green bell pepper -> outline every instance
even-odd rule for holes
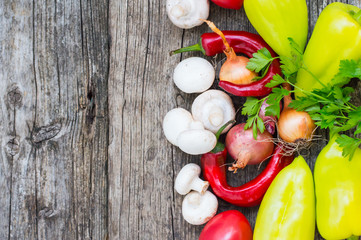
[[[340,60],[351,59],[357,60],[361,58],[361,13],[359,8],[355,6],[338,2],[335,2],[328,5],[321,13],[317,21],[303,57],[303,61],[305,69],[301,68],[298,73],[296,86],[308,91],[321,88],[329,84],[339,69]],[[302,93],[296,91],[296,96],[302,96]],[[319,83],[316,78],[320,81]]]
[[[286,240],[303,240],[314,239],[315,229],[315,205],[314,186],[312,172],[302,156],[299,156],[288,166],[279,173],[271,184],[262,201],[257,215],[254,232],[254,240],[265,240],[269,239]]]
[[[305,0],[244,0],[244,6],[246,14],[252,25],[262,37],[277,54],[289,57],[291,57],[291,50],[288,38],[292,38],[301,48],[303,50],[306,44],[308,32],[308,18],[307,5]]]
[[[361,150],[357,148],[351,160],[347,157],[342,157],[342,148],[335,142],[337,135],[336,133],[322,150],[317,158],[315,165],[314,173],[316,200],[316,217],[318,229],[322,237],[329,240],[334,239],[341,239],[350,238],[352,235],[357,236],[361,236]]]

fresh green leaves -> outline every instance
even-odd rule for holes
[[[277,57],[273,58],[271,54],[268,50],[267,48],[262,48],[252,55],[254,57],[250,58],[250,59],[246,67],[248,69],[257,73],[260,73],[260,76],[255,77],[253,80],[258,80],[263,78],[267,72],[269,67],[274,59],[278,58]]]
[[[339,67],[339,71],[334,77],[332,80],[332,84],[335,85],[341,86],[348,83],[352,78],[361,78],[361,60],[356,61],[354,60],[341,60],[340,63]]]
[[[354,90],[349,87],[341,87],[346,84],[353,78],[357,78],[361,79],[361,60],[341,60],[339,67],[339,72],[334,77],[331,82],[332,85],[325,86],[321,89],[315,89],[309,92],[299,88],[295,89],[302,92],[303,96],[291,102],[289,106],[299,111],[306,111],[321,129],[328,129],[333,133],[338,133],[350,130],[355,129],[353,137],[342,134],[336,141],[343,149],[343,155],[352,158],[355,150],[361,143],[361,139],[355,136],[361,133],[361,107],[356,107],[350,103],[351,98],[351,94]],[[262,119],[258,116],[262,103],[266,100],[269,105],[266,109],[265,115],[280,117],[280,103],[284,97],[295,91],[289,91],[279,86],[286,83],[295,87],[295,80],[299,69],[310,70],[303,64],[303,50],[289,37],[292,57],[280,56],[280,60],[283,77],[277,74],[273,78],[265,87],[273,88],[270,95],[264,98],[260,99],[249,97],[243,107],[242,114],[249,116],[245,127],[246,129],[252,127],[254,138],[257,136],[257,129],[263,132],[265,128]],[[248,63],[247,68],[253,71],[260,72],[264,74],[274,59],[265,47],[256,52]],[[315,81],[319,81],[316,77]]]
[[[245,125],[245,129],[251,128],[252,126],[254,140],[255,139],[257,138],[257,130],[258,130],[262,133],[264,132],[265,128],[265,126],[262,119],[259,117],[259,113],[263,102],[263,99],[258,99],[254,97],[248,97],[242,109],[242,114],[248,116],[248,119]]]
[[[259,72],[267,67],[274,59],[273,57],[272,59],[271,53],[266,49],[268,48],[263,48],[254,53],[253,56],[249,61],[246,68],[252,71]]]
[[[344,148],[343,149],[342,155],[345,157],[349,156],[349,160],[351,160],[353,156],[355,151],[361,143],[361,139],[357,138],[352,138],[344,134],[341,134],[336,140],[340,147]]]

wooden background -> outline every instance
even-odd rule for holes
[[[195,240],[199,235],[203,226],[191,226],[182,219],[181,212],[182,197],[173,190],[174,179],[181,168],[188,162],[199,163],[199,156],[191,157],[169,144],[162,133],[161,124],[166,112],[178,106],[189,109],[196,94],[186,94],[178,90],[172,82],[173,69],[180,60],[192,56],[202,56],[198,53],[185,54],[169,57],[168,51],[197,42],[202,33],[210,31],[205,25],[189,30],[183,30],[176,27],[168,20],[165,10],[165,0],[88,0],[19,1],[2,0],[0,4],[0,134],[0,239],[128,239],[164,239]],[[246,30],[255,32],[247,19],[243,10],[225,10],[211,3],[210,20],[214,21],[221,30]],[[332,1],[320,0],[308,0],[310,29],[312,29],[321,10]],[[239,185],[255,177],[261,169],[255,166],[228,177],[233,185]],[[258,207],[250,208],[238,208],[220,200],[219,212],[231,209],[237,209],[243,212],[254,226]],[[326,144],[318,141],[308,158],[311,168],[319,150]],[[349,3],[361,6],[360,0],[344,0]],[[234,99],[240,105],[244,99]],[[328,133],[318,132],[326,137]],[[321,239],[316,232],[315,239]]]

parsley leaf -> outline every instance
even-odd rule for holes
[[[262,48],[252,55],[253,57],[249,59],[249,61],[246,67],[249,70],[257,72],[257,73],[260,72],[265,69],[268,68],[269,64],[276,58],[273,58],[267,48]]]
[[[272,80],[268,83],[265,86],[269,88],[271,88],[279,85],[283,83],[287,83],[286,82],[279,74],[275,74],[277,75],[274,75]]]
[[[343,149],[342,155],[345,157],[349,156],[349,160],[351,160],[353,156],[355,151],[361,143],[361,139],[357,138],[352,138],[344,134],[341,134],[336,140],[340,147],[344,148]]]
[[[254,97],[248,97],[242,108],[242,114],[244,115],[248,115],[248,119],[247,120],[244,128],[247,129],[252,127],[254,140],[255,139],[257,138],[257,129],[262,133],[264,132],[265,128],[263,121],[259,116],[259,112],[263,103],[264,99],[258,99]]]
[[[331,82],[334,85],[342,86],[346,84],[353,78],[361,78],[361,60],[355,61],[357,60],[341,60],[339,66],[339,71],[334,77]]]

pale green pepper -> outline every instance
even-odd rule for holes
[[[312,172],[302,156],[299,156],[288,166],[279,173],[271,184],[262,201],[257,215],[254,233],[254,240],[301,240],[313,240],[315,232],[315,205],[314,186]]]
[[[339,70],[340,60],[352,59],[355,60],[361,59],[361,12],[359,8],[355,6],[338,2],[335,2],[328,5],[321,13],[317,21],[303,57],[304,68],[301,68],[298,73],[296,86],[301,88],[306,91],[310,91],[321,88],[328,85]],[[302,96],[303,92],[297,91],[296,96]],[[332,83],[335,84],[342,84],[340,83]]]
[[[291,48],[288,38],[292,38],[299,46],[303,50],[306,44],[308,32],[308,19],[307,4],[305,0],[245,0],[244,5],[245,11],[248,18],[253,26],[259,34],[277,54],[289,57],[291,57]]]
[[[322,150],[316,160],[314,171],[314,178],[315,182],[317,227],[322,237],[329,240],[343,239],[361,235],[361,150],[357,148],[351,160],[347,157],[342,157],[342,149],[335,141],[338,136],[336,133]]]

